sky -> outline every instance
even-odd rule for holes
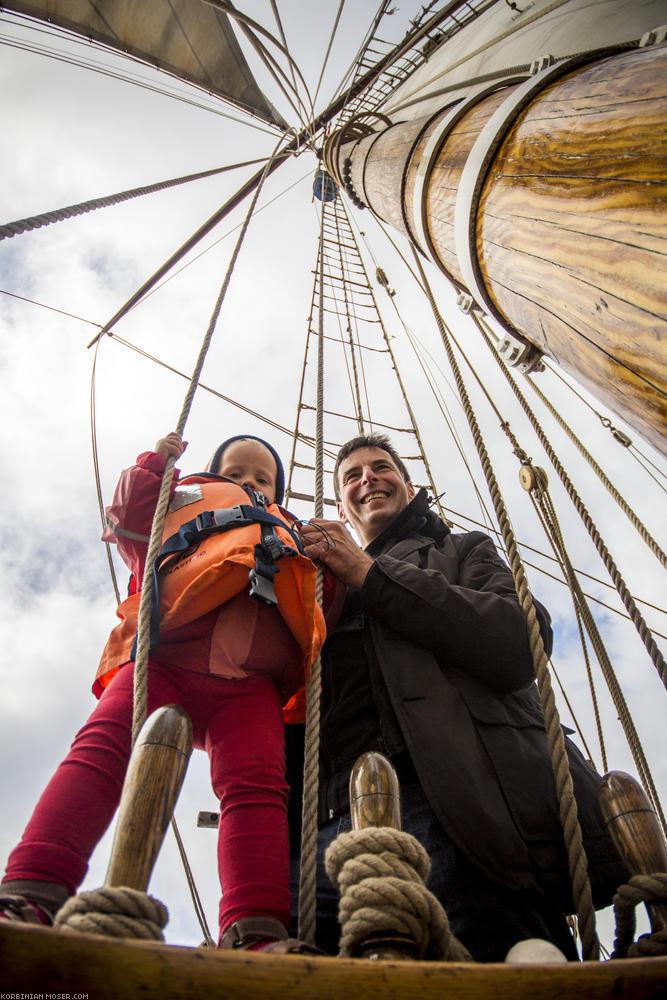
[[[96,356],[95,419],[102,494],[108,504],[119,472],[177,423],[187,382],[108,337],[96,353],[85,345],[166,257],[226,200],[255,168],[245,168],[3,241],[0,252],[0,301],[0,403],[4,481],[0,525],[3,544],[0,733],[0,794],[3,805],[0,853],[4,859],[19,837],[40,791],[95,703],[90,688],[102,647],[114,622],[115,601],[100,526],[91,449],[91,373]],[[0,62],[0,126],[6,150],[0,161],[0,219],[8,221],[136,186],[270,154],[275,137],[215,113],[230,110],[206,99],[201,108],[98,73],[4,45]],[[283,431],[200,389],[185,432],[189,447],[180,464],[184,471],[200,471],[221,439],[244,431],[265,436],[289,459],[308,325],[319,222],[311,191],[316,158],[306,149],[268,179],[234,273],[201,381],[283,427]],[[376,293],[445,507],[458,528],[473,528],[484,519],[472,480],[488,496],[430,312],[410,275],[368,212],[352,212],[370,274],[382,265],[396,293],[392,303],[379,286]],[[117,325],[116,334],[181,371],[192,371],[245,207],[224,221],[199,249],[209,248]],[[584,589],[616,610],[592,604],[642,740],[659,792],[667,792],[667,761],[663,750],[664,689],[614,591],[584,577]],[[531,402],[636,598],[665,605],[664,575],[657,562],[538,401]],[[597,578],[608,577],[541,449],[437,270],[427,269],[442,310],[525,449],[547,471],[574,565]],[[665,495],[585,405],[547,371],[538,383],[573,424],[587,447],[660,542]],[[598,769],[602,769],[581,650],[566,588],[529,566],[528,583],[553,615],[555,638],[554,662]],[[218,891],[214,832],[195,828],[197,811],[216,809],[203,753],[194,752],[176,815],[211,927],[215,929]],[[518,465],[486,399],[463,369],[519,542],[544,550],[547,546],[526,495],[518,486]],[[280,4],[288,44],[314,91],[338,4],[323,0],[314,18],[311,6],[297,1]],[[201,938],[172,836],[168,834],[149,888],[171,911],[166,936],[170,943],[197,944]],[[359,0],[345,9],[318,101],[319,110],[344,74],[375,12],[375,3]],[[612,703],[594,664],[610,769],[635,770]],[[376,421],[406,426],[385,359],[377,358],[377,384],[368,388]],[[468,472],[417,363],[404,327],[421,345],[472,472]],[[112,832],[107,834],[93,856],[83,889],[103,884]],[[326,371],[326,391],[333,410],[346,382],[333,346]],[[3,13],[0,34],[52,43]],[[402,5],[388,21],[385,38],[400,39],[412,10]],[[130,66],[130,72],[192,98],[194,94],[148,69]],[[639,603],[651,628],[667,634],[665,614]],[[270,5],[254,0],[242,8],[271,27]],[[665,462],[629,428],[637,447],[664,470]],[[295,117],[269,84],[270,97],[292,125]],[[548,560],[524,549],[527,559],[555,573]],[[558,694],[563,723],[574,726],[570,710]],[[600,922],[603,939],[610,944],[609,914]],[[310,493],[308,472],[302,472],[296,488]],[[104,63],[127,72],[127,63],[107,56]],[[116,559],[121,593],[128,575]],[[293,504],[303,518],[313,513],[308,504]]]

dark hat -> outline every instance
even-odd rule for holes
[[[234,442],[242,440],[253,440],[257,441],[267,448],[272,455],[276,463],[277,474],[276,477],[276,488],[275,503],[281,504],[284,498],[284,491],[285,481],[283,465],[279,455],[272,445],[263,439],[250,434],[243,434],[229,438],[219,445],[208,464],[208,470],[211,472],[217,468],[222,457],[228,446]]]

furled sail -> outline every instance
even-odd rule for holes
[[[192,83],[281,128],[287,128],[287,124],[261,91],[246,61],[226,15],[198,0],[97,0],[48,0],[24,3],[11,1],[3,5],[6,9],[43,20],[142,60],[185,81]]]

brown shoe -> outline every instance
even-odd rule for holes
[[[258,950],[264,953],[281,954],[298,954],[325,955],[323,951],[297,939],[289,938],[285,926],[275,918],[254,916],[241,919],[230,925],[222,935],[218,947],[224,949]]]
[[[54,913],[44,905],[34,903],[22,896],[9,893],[0,893],[0,919],[29,924],[44,926],[52,926],[54,917]]]

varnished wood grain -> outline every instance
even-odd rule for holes
[[[159,709],[150,716],[140,732],[132,754],[123,788],[116,828],[105,885],[110,887],[125,886],[141,891],[146,889],[182,784],[192,747],[192,730],[189,718],[180,707],[172,705]]]
[[[373,1000],[561,1000],[571,997],[593,1000],[664,1000],[667,977],[667,958],[525,966],[422,962],[389,962],[290,955],[278,956],[257,953],[181,948],[140,941],[125,942],[0,922],[0,987],[6,992],[88,993],[90,1000],[124,1000],[133,996],[149,1000],[213,1000],[274,1000],[285,995],[293,1000],[339,1000],[346,997]]]
[[[667,213],[667,139],[664,131],[667,108],[667,50],[663,47],[620,54],[574,71],[551,85],[531,103],[511,129],[493,161],[479,201],[477,247],[483,279],[502,317],[542,347],[663,451],[667,451],[667,362],[664,339],[667,333]]]
[[[631,875],[648,875],[667,872],[667,848],[658,819],[641,785],[626,772],[614,771],[605,775],[602,779],[598,795],[603,816],[619,853]],[[646,904],[654,933],[667,929],[667,903]]]

